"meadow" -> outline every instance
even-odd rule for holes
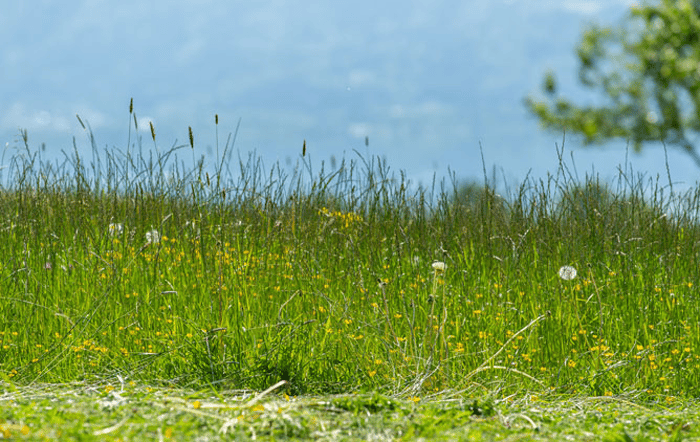
[[[235,134],[216,147],[216,159],[207,163],[190,129],[189,144],[162,148],[153,126],[143,139],[130,108],[127,148],[101,148],[82,119],[91,155],[80,156],[77,140],[61,161],[42,160],[42,148],[32,148],[27,132],[3,154],[0,183],[0,400],[8,414],[0,419],[0,431],[20,436],[37,428],[17,423],[28,418],[50,386],[58,397],[68,391],[97,392],[101,402],[120,399],[131,388],[135,396],[206,392],[211,402],[234,394],[249,408],[260,407],[256,394],[284,401],[320,401],[333,410],[404,410],[407,420],[421,404],[439,415],[438,404],[459,404],[455,417],[496,416],[509,405],[544,407],[560,400],[623,401],[636,407],[684,407],[700,393],[699,215],[700,187],[677,193],[670,177],[646,177],[623,165],[612,182],[587,174],[581,178],[559,148],[560,167],[547,177],[500,190],[486,172],[483,183],[461,183],[453,175],[421,187],[379,158],[354,157],[313,168],[314,147],[300,143],[292,166],[268,165],[256,154],[242,155],[235,147]],[[208,401],[178,399],[195,412]],[[536,426],[528,416],[519,420],[532,430]],[[412,428],[412,438],[432,433]]]

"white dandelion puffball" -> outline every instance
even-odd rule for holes
[[[559,275],[561,279],[566,280],[570,280],[574,279],[577,275],[577,271],[574,267],[570,266],[562,266],[559,270]]]
[[[146,242],[150,244],[155,244],[159,243],[160,239],[160,235],[158,231],[156,229],[146,232],[145,236],[146,238]]]
[[[444,262],[438,261],[436,261],[432,263],[432,268],[437,272],[444,272],[446,268],[446,264]]]
[[[123,232],[124,229],[123,224],[119,223],[110,223],[108,227],[108,231],[111,237],[112,236],[120,236]]]

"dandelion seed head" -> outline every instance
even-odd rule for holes
[[[145,236],[146,238],[146,242],[150,244],[156,244],[160,242],[160,235],[158,231],[154,229],[153,230],[146,232]]]
[[[110,223],[108,227],[108,231],[110,236],[118,236],[122,234],[124,229],[123,224],[119,223]]]
[[[444,272],[446,268],[446,264],[444,262],[438,261],[436,261],[431,264],[432,268],[437,272]]]
[[[570,280],[574,279],[577,275],[577,271],[574,267],[570,266],[562,266],[559,270],[559,275],[561,279],[566,280]]]

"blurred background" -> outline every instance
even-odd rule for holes
[[[132,97],[144,148],[153,147],[148,122],[154,123],[160,151],[188,142],[188,125],[193,129],[196,153],[212,165],[216,155],[214,114],[219,116],[219,149],[241,120],[235,147],[243,158],[255,151],[268,166],[278,161],[283,166],[297,162],[305,139],[309,156],[315,164],[374,155],[384,158],[394,171],[405,170],[410,180],[427,185],[453,171],[460,180],[484,180],[481,150],[489,177],[495,171],[500,185],[517,186],[527,176],[538,179],[556,171],[558,163],[556,145],[561,146],[564,134],[544,132],[522,103],[527,94],[539,96],[544,75],[549,69],[557,73],[560,90],[579,103],[595,98],[579,87],[575,49],[585,24],[615,24],[623,17],[632,0],[519,0],[283,1],[121,1],[91,0],[62,2],[41,0],[33,2],[4,2],[0,19],[0,140],[6,149],[22,145],[19,129],[26,129],[31,148],[46,147],[42,157],[59,159],[72,150],[74,136],[82,154],[89,154],[90,143],[75,114],[91,126],[99,149],[125,149],[129,131],[129,102]],[[582,178],[587,173],[614,180],[620,167],[667,180],[665,156],[661,146],[650,146],[641,154],[629,153],[624,142],[585,149],[574,135],[566,138],[564,155]],[[694,185],[698,169],[683,153],[668,149],[668,165],[676,189]],[[180,156],[192,160],[189,151]]]

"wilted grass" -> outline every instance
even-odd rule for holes
[[[193,388],[207,387],[263,390],[283,380],[285,394],[373,391],[416,400],[436,394],[459,396],[477,394],[502,399],[517,394],[633,395],[641,400],[675,401],[698,394],[700,359],[700,310],[698,306],[698,188],[682,195],[671,192],[670,185],[621,169],[617,183],[607,184],[592,176],[578,182],[562,160],[558,171],[543,180],[529,180],[499,196],[491,186],[461,186],[456,180],[434,183],[431,188],[417,187],[377,158],[346,159],[334,168],[314,171],[310,159],[301,152],[295,168],[266,167],[258,156],[234,159],[231,136],[211,168],[198,157],[194,136],[188,145],[161,149],[152,128],[153,148],[145,153],[138,139],[125,149],[99,152],[89,131],[93,158],[86,160],[73,151],[61,163],[42,161],[26,142],[9,153],[0,199],[0,371],[6,382],[21,385],[49,382],[135,381]]]
[[[244,441],[307,440],[333,441],[400,440],[487,440],[491,441],[540,440],[672,441],[697,440],[700,435],[697,425],[697,401],[683,401],[671,406],[641,405],[628,397],[559,397],[555,399],[529,394],[497,401],[492,399],[436,398],[432,400],[398,399],[375,393],[314,396],[262,395],[240,390],[225,391],[155,388],[129,382],[115,385],[41,384],[9,390],[0,395],[3,416],[0,420],[0,436],[12,440],[89,440],[112,441],[135,440],[216,440],[227,439]]]

